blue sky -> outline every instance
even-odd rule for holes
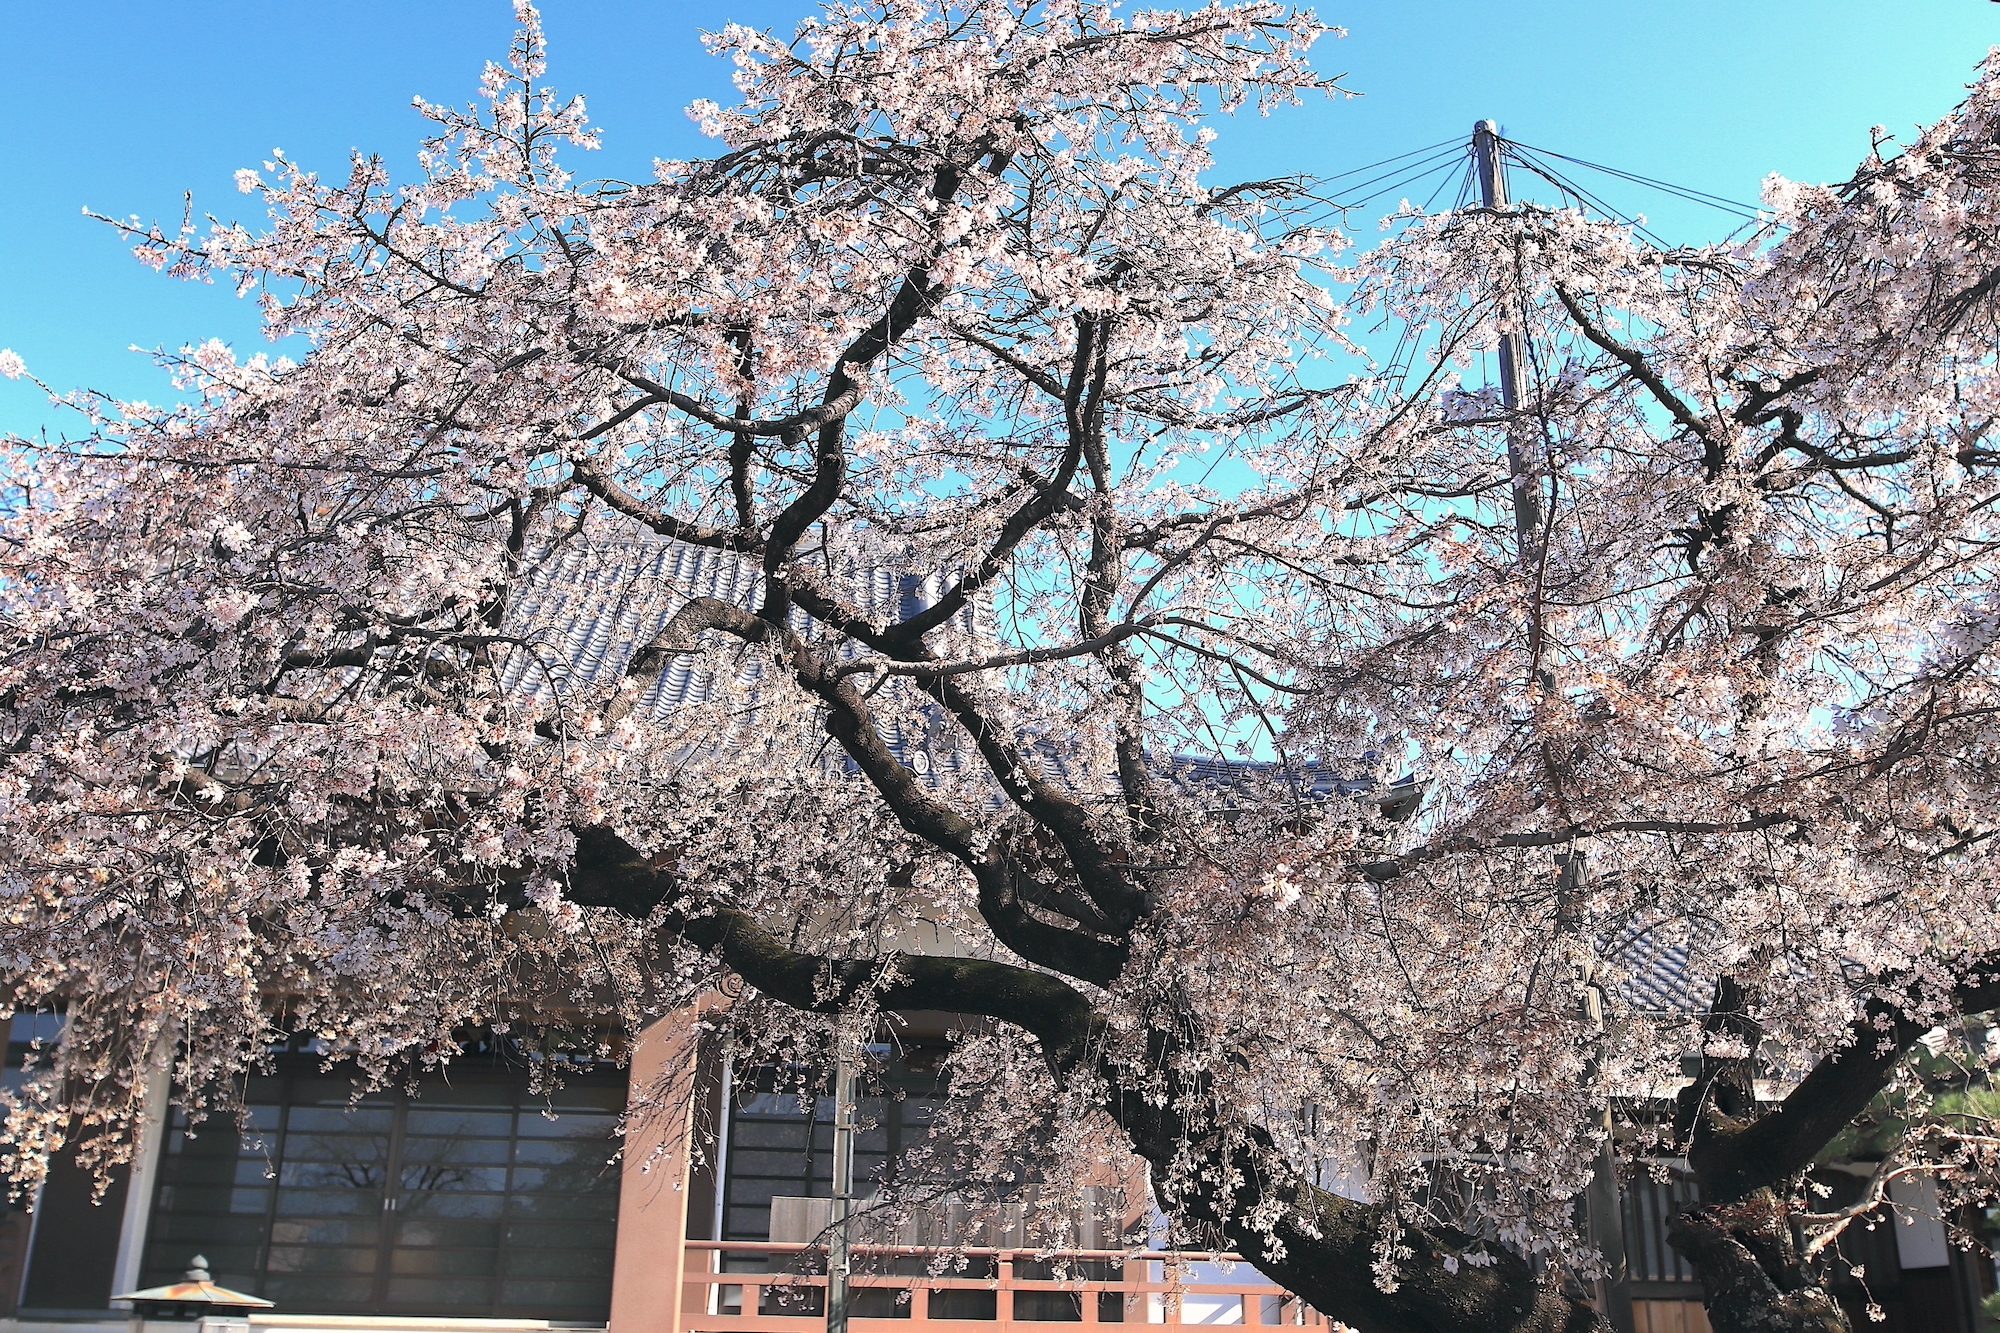
[[[177,220],[187,190],[199,211],[241,218],[250,201],[232,189],[235,168],[258,165],[274,146],[321,172],[341,172],[350,148],[382,152],[398,170],[410,170],[420,127],[409,98],[467,101],[484,60],[503,54],[512,22],[506,0],[182,0],[171,6],[128,0],[0,0],[0,65],[10,106],[0,122],[0,339],[50,383],[162,400],[172,396],[160,372],[128,350],[222,337],[247,353],[261,344],[253,309],[222,289],[174,282],[140,267],[116,238],[80,210]],[[1901,133],[1948,110],[2000,31],[2000,5],[1987,0],[1520,0],[1350,0],[1318,6],[1351,36],[1320,48],[1318,64],[1363,96],[1220,125],[1227,175],[1332,174],[1467,133],[1475,118],[1496,117],[1512,138],[1746,201],[1769,171],[1812,181],[1841,178],[1865,151],[1873,124]],[[788,32],[809,7],[794,0],[546,0],[554,85],[586,96],[607,147],[575,167],[584,176],[645,176],[651,159],[703,151],[681,108],[697,96],[729,101],[728,67],[701,52],[698,31],[732,21]],[[1608,197],[1676,242],[1719,236],[1731,223],[1644,190],[1613,185]],[[0,381],[0,432],[62,424],[29,384]]]

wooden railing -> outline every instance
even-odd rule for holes
[[[953,1252],[951,1269],[942,1277],[928,1274],[934,1251],[897,1247],[856,1247],[852,1259],[850,1318],[859,1333],[893,1333],[914,1324],[950,1326],[959,1333],[995,1333],[1024,1324],[1046,1333],[1059,1324],[1209,1324],[1327,1327],[1319,1313],[1241,1264],[1235,1281],[1188,1281],[1189,1259],[1161,1252],[1069,1251],[1054,1255],[1029,1250],[971,1249]],[[825,1275],[795,1271],[807,1247],[794,1244],[688,1241],[682,1326],[686,1333],[801,1333],[824,1321]]]

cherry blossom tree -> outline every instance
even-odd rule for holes
[[[261,300],[271,334],[310,347],[297,363],[208,345],[165,358],[186,401],[171,408],[69,395],[91,428],[70,442],[11,441],[0,565],[0,865],[7,980],[16,1006],[64,1006],[67,1037],[12,1101],[7,1132],[24,1179],[57,1149],[115,1162],[145,1109],[147,1053],[173,1042],[177,1097],[226,1111],[228,1079],[292,1031],[350,1053],[368,1078],[449,1056],[454,1032],[587,1012],[633,1028],[741,983],[725,1022],[753,1051],[815,1045],[917,1009],[990,1020],[953,1054],[951,1121],[1054,1179],[1111,1161],[1140,1163],[1181,1244],[1228,1249],[1359,1330],[1587,1330],[1601,1256],[1575,1219],[1591,1180],[1684,1156],[1705,1198],[1675,1226],[1720,1330],[1846,1328],[1821,1274],[1859,1210],[1829,1211],[1806,1175],[1817,1154],[1885,1090],[1921,1099],[1904,1058],[1925,1034],[2000,1005],[1994,830],[1995,285],[2000,285],[2000,61],[1942,123],[1833,188],[1770,183],[1768,224],[1742,244],[1664,253],[1574,211],[1413,213],[1359,257],[1304,180],[1213,184],[1211,118],[1335,89],[1306,63],[1322,24],[1271,2],[1141,14],[1091,4],[835,4],[788,42],[732,26],[709,40],[737,65],[740,106],[692,108],[720,151],[637,182],[577,181],[566,164],[595,141],[580,104],[548,91],[535,12],[470,110],[419,104],[436,128],[410,184],[363,156],[336,182],[282,157],[238,176],[266,223],[128,229],[142,260]],[[571,556],[634,540],[674,543],[741,569],[750,598],[689,597],[607,684],[578,674],[557,621],[531,611]],[[1994,1137],[1916,1116],[1877,1174],[1930,1173],[1953,1209],[1991,1197]],[[1635,942],[1684,949],[1697,1009],[1650,1012],[1625,983]],[[1507,333],[1525,350],[1529,393],[1505,409],[1474,370]],[[694,669],[707,684],[681,708],[647,703],[662,673]],[[882,602],[884,572],[926,576],[929,596]]]

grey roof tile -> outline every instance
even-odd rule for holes
[[[536,563],[508,608],[507,631],[533,646],[514,649],[501,671],[504,691],[549,699],[581,686],[612,684],[622,677],[635,652],[659,636],[674,614],[692,598],[711,597],[754,610],[764,592],[761,568],[744,557],[647,535],[628,535],[607,539],[575,539]],[[842,579],[847,600],[863,615],[882,624],[900,620],[935,603],[948,585],[946,576],[905,574],[889,569],[868,569]],[[885,739],[901,760],[933,780],[970,768],[969,745],[935,716],[932,726],[914,733],[892,716],[883,717]],[[689,656],[672,658],[636,702],[638,715],[658,717],[712,699],[718,682],[712,668]],[[978,598],[944,627],[962,644],[992,644],[990,603]],[[745,653],[737,683],[753,687],[766,673],[761,657]],[[811,619],[793,607],[787,622],[802,635],[816,632]],[[851,641],[840,648],[843,656],[859,655]],[[754,728],[754,709],[741,720]]]
[[[1667,931],[1651,926],[1632,927],[1604,942],[1602,953],[1614,1002],[1631,1009],[1652,1013],[1680,1015],[1706,1013],[1713,991],[1713,981],[1696,975],[1691,968],[1691,950],[1686,942],[1674,942]]]

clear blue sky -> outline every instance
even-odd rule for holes
[[[409,98],[468,101],[483,62],[503,54],[512,22],[507,0],[0,0],[0,62],[9,106],[0,128],[0,339],[50,383],[166,400],[165,379],[129,346],[173,346],[218,335],[248,352],[261,344],[252,308],[220,289],[178,283],[141,268],[110,233],[79,210],[178,221],[183,191],[193,191],[197,211],[238,218],[251,201],[233,191],[233,170],[259,164],[273,146],[326,173],[340,173],[351,148],[380,152],[408,171],[420,127]],[[1336,0],[1318,9],[1351,35],[1319,49],[1318,64],[1364,96],[1221,125],[1228,174],[1334,173],[1459,135],[1488,115],[1521,141],[1752,202],[1767,172],[1813,181],[1842,178],[1865,151],[1872,124],[1903,132],[1948,110],[2000,31],[2000,5],[1984,0],[1544,0]],[[546,0],[554,85],[586,96],[607,148],[575,165],[582,176],[644,176],[652,159],[703,151],[681,108],[700,95],[730,100],[726,66],[701,52],[697,32],[732,21],[789,32],[808,7],[793,0]],[[1720,234],[1728,222],[1624,187],[1610,194],[1677,242]],[[0,380],[0,430],[30,430],[57,420],[30,385]]]

